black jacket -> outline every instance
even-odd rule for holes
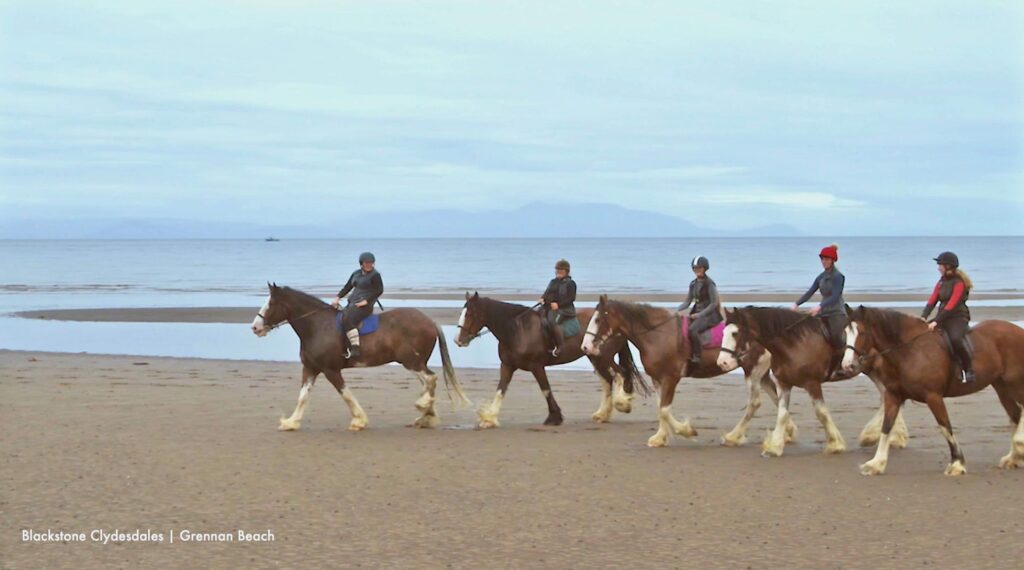
[[[574,304],[576,297],[577,290],[576,285],[572,278],[567,276],[563,279],[554,278],[550,281],[543,295],[544,304],[548,309],[551,303],[557,303],[559,307],[558,313],[565,318],[571,318],[576,316]]]
[[[713,325],[723,320],[719,311],[719,297],[716,284],[709,276],[703,279],[694,279],[690,284],[687,298],[685,302],[678,306],[677,310],[682,312],[693,303],[690,315],[694,320],[707,317]]]
[[[340,298],[351,292],[351,294],[348,299],[348,305],[353,305],[358,302],[363,300],[367,300],[369,305],[373,305],[383,293],[383,285],[382,278],[379,272],[375,269],[369,273],[365,273],[360,269],[356,269],[351,275],[345,286],[339,291],[338,296]]]
[[[941,301],[942,305],[934,321],[941,323],[947,319],[957,317],[970,320],[970,313],[966,303],[969,296],[969,290],[963,280],[959,276],[955,275],[951,277],[944,277],[937,283],[929,300],[922,314],[922,318],[927,319],[937,304]]]

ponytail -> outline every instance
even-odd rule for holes
[[[973,289],[973,282],[966,272],[962,268],[957,268],[956,273],[958,277],[962,280],[967,290]]]

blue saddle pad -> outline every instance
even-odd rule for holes
[[[361,336],[367,335],[377,331],[379,327],[380,315],[378,314],[372,314],[363,320],[358,327],[358,331]],[[341,332],[344,332],[342,328],[342,323],[343,311],[338,311],[336,318],[336,329]]]

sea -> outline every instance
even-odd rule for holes
[[[569,259],[580,293],[684,293],[691,278],[690,260],[698,254],[710,258],[712,276],[722,292],[767,293],[804,291],[821,270],[817,255],[822,246],[837,242],[848,292],[921,293],[923,302],[938,276],[932,258],[944,250],[956,251],[979,292],[1017,294],[1024,290],[1024,237],[936,237],[744,238],[280,240],[0,240],[0,349],[239,359],[298,360],[298,340],[284,327],[263,340],[255,337],[246,325],[174,323],[94,323],[25,319],[12,316],[14,312],[36,309],[135,307],[253,306],[254,314],[265,298],[267,281],[294,287],[326,297],[332,296],[356,267],[361,251],[374,251],[385,285],[385,306],[459,306],[459,300],[416,299],[416,294],[455,293],[478,290],[501,294],[540,293],[552,275],[555,260]],[[456,366],[497,367],[494,339],[480,339],[467,349],[451,347]],[[1019,300],[985,302],[985,304],[1018,305]],[[452,323],[446,327],[449,343],[456,333]],[[387,292],[402,293],[405,299],[388,299]],[[590,369],[584,360],[567,368]]]

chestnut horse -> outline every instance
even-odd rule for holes
[[[775,401],[775,387],[769,380],[771,355],[762,348],[751,349],[741,356],[738,364],[726,369],[717,366],[719,348],[702,348],[701,364],[694,370],[687,369],[690,349],[686,336],[681,334],[681,322],[676,312],[647,305],[607,299],[607,295],[602,295],[587,328],[582,349],[589,355],[600,355],[610,348],[609,341],[623,335],[638,348],[644,368],[661,390],[658,415],[659,429],[647,442],[650,447],[666,446],[671,432],[687,438],[698,435],[687,419],[680,423],[670,412],[677,384],[684,375],[694,378],[709,378],[719,376],[739,366],[744,368],[749,397],[744,415],[732,431],[722,437],[722,445],[737,446],[746,442],[746,430],[760,404],[760,389],[763,384]],[[794,439],[798,428],[791,420],[787,427],[787,437]]]
[[[861,472],[867,476],[885,473],[893,421],[905,401],[910,400],[926,403],[934,416],[950,448],[951,462],[944,474],[954,476],[966,473],[964,455],[954,435],[944,401],[944,397],[957,397],[975,393],[991,385],[1015,428],[1009,453],[1000,460],[999,467],[1009,469],[1024,466],[1024,422],[1021,417],[1024,406],[1024,329],[1005,321],[993,320],[985,321],[970,329],[969,338],[975,350],[974,366],[976,381],[963,384],[954,373],[954,361],[950,356],[947,342],[939,332],[930,331],[922,319],[891,310],[862,307],[847,310],[851,322],[847,329],[848,344],[842,364],[848,373],[864,372],[877,376],[885,386],[885,414],[877,450],[873,459],[861,465]]]
[[[379,330],[363,337],[360,358],[354,361],[345,358],[346,351],[342,334],[335,328],[338,311],[314,296],[291,288],[268,284],[270,295],[252,323],[252,332],[261,338],[287,321],[300,339],[300,358],[303,367],[301,387],[296,408],[290,417],[280,419],[279,429],[285,431],[298,430],[309,399],[309,393],[318,375],[322,373],[334,386],[350,409],[352,419],[348,429],[356,432],[367,427],[368,419],[364,411],[345,384],[341,371],[346,368],[379,366],[391,362],[398,362],[416,375],[425,388],[414,406],[423,414],[414,421],[415,427],[430,428],[440,424],[434,403],[437,374],[426,365],[436,344],[440,351],[446,388],[464,403],[469,403],[455,375],[441,327],[421,311],[407,308],[394,309],[380,314]]]
[[[486,328],[493,333],[498,341],[498,353],[501,364],[499,382],[494,399],[483,405],[479,411],[479,428],[497,427],[501,405],[515,370],[527,370],[533,374],[547,402],[548,414],[544,425],[561,425],[563,421],[562,413],[553,395],[545,370],[547,366],[573,362],[584,355],[580,346],[581,334],[566,338],[565,347],[556,358],[551,355],[542,330],[542,316],[524,305],[503,302],[467,292],[465,305],[459,321],[459,333],[456,340],[457,345],[465,347]],[[600,407],[592,416],[593,421],[606,422],[611,418],[613,402],[612,392],[615,388],[614,407],[625,414],[630,412],[634,391],[645,395],[651,391],[642,375],[637,369],[628,346],[623,338],[614,340],[615,347],[602,357],[589,357],[595,370],[602,379],[603,395]],[[591,315],[592,309],[581,309],[576,313],[581,322]],[[619,360],[617,365],[613,359],[617,353]]]
[[[845,441],[833,421],[823,398],[822,384],[828,374],[833,350],[822,333],[820,320],[807,314],[787,309],[767,307],[747,307],[726,311],[726,326],[723,336],[723,345],[718,358],[718,364],[724,368],[735,365],[737,358],[758,347],[765,347],[771,354],[771,367],[778,391],[779,403],[775,429],[769,431],[762,445],[762,456],[782,456],[786,442],[784,428],[791,422],[789,411],[791,391],[794,386],[804,388],[811,397],[817,418],[825,429],[827,440],[824,451],[831,454],[846,451]],[[871,431],[872,420],[865,429],[865,435]]]

